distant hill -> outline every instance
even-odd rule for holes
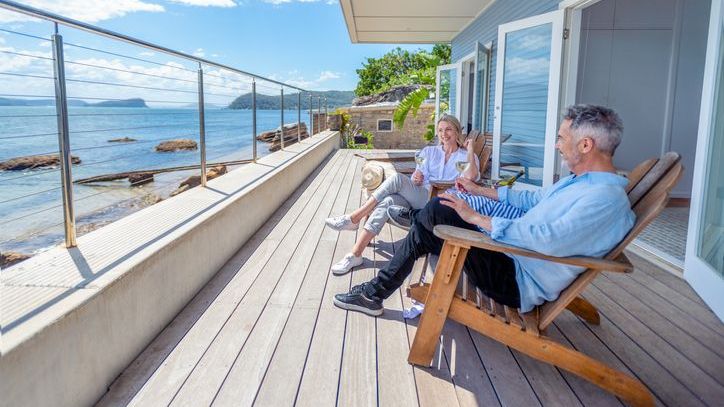
[[[317,107],[317,96],[326,97],[329,108],[334,108],[344,106],[350,106],[355,96],[353,91],[326,91],[315,94],[312,104],[315,110]],[[264,110],[274,110],[280,108],[280,96],[271,96],[258,93],[256,97],[257,109]],[[251,93],[247,93],[236,98],[229,106],[230,109],[251,109]],[[298,97],[296,93],[294,94],[285,94],[284,99],[284,105],[285,109],[296,109]],[[308,110],[309,106],[309,96],[304,94],[301,97],[302,110]]]
[[[72,99],[67,101],[68,106],[79,107],[137,107],[146,108],[148,107],[143,99],[139,98],[131,98],[133,99],[106,101],[95,103],[90,103],[80,100]],[[55,99],[24,99],[0,98],[0,106],[55,106]]]

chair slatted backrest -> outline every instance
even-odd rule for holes
[[[637,218],[634,225],[621,242],[606,255],[605,259],[614,260],[623,255],[623,251],[628,245],[665,207],[669,199],[669,194],[671,190],[681,177],[683,170],[678,153],[670,152],[658,159],[648,160],[640,164],[630,173],[629,180],[626,190],[628,194],[632,209]],[[595,278],[600,271],[589,269],[577,277],[572,284],[562,291],[557,300],[543,304],[539,308],[539,330],[545,329],[566,306],[583,291],[588,284]]]

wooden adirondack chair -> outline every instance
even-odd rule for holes
[[[434,234],[445,240],[431,285],[420,283],[408,287],[408,296],[426,304],[408,358],[409,362],[416,365],[430,366],[439,337],[446,318],[450,318],[508,346],[541,361],[549,363],[584,378],[634,405],[653,406],[653,396],[640,381],[580,352],[551,340],[544,331],[565,308],[592,324],[599,324],[600,318],[594,306],[580,296],[589,283],[602,271],[615,272],[632,272],[633,267],[622,251],[660,212],[667,204],[670,191],[679,179],[683,170],[678,153],[667,153],[662,158],[645,161],[631,172],[626,190],[637,220],[633,228],[617,246],[602,259],[579,256],[559,258],[496,242],[484,234],[449,226],[435,226]],[[530,312],[522,313],[482,296],[476,289],[474,297],[455,295],[467,250],[474,247],[537,258],[567,264],[582,266],[588,268],[562,292],[557,300],[540,305]]]

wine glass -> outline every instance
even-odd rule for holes
[[[456,168],[459,174],[458,177],[462,176],[462,173],[467,170],[469,166],[469,162],[467,161],[457,161],[456,164]]]
[[[415,153],[415,161],[418,166],[418,167],[422,167],[425,161],[425,157],[420,150]]]

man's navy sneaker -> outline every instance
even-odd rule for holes
[[[411,210],[403,206],[393,205],[387,208],[387,213],[390,223],[403,229],[409,230],[411,223]]]
[[[338,294],[334,296],[333,303],[338,307],[347,310],[361,312],[371,316],[380,316],[383,312],[382,300],[370,299],[364,292],[364,283],[353,287],[349,293]]]

